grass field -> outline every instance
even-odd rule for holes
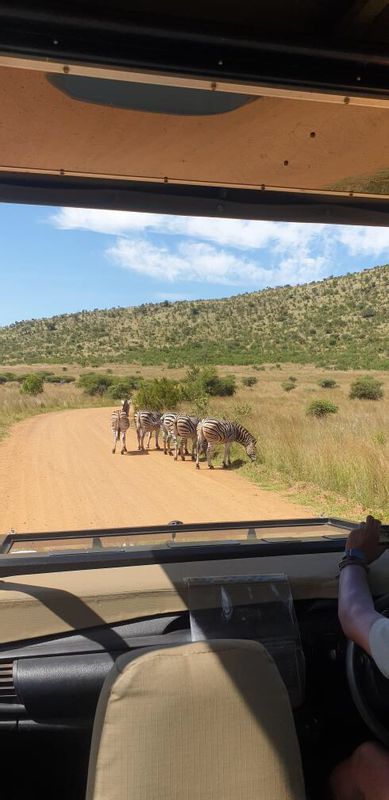
[[[277,490],[296,501],[310,505],[319,514],[358,518],[368,511],[389,520],[389,374],[384,372],[373,373],[384,385],[385,397],[378,401],[349,400],[348,394],[351,381],[362,372],[326,371],[315,367],[283,364],[280,368],[268,364],[262,372],[245,366],[221,367],[220,374],[235,374],[237,383],[237,392],[233,397],[209,399],[207,412],[221,417],[240,420],[258,439],[258,460],[256,464],[247,463],[244,451],[237,446],[234,451],[235,467],[245,476],[263,487]],[[73,384],[62,385],[46,384],[44,393],[36,397],[21,395],[18,383],[0,385],[0,437],[14,423],[27,416],[52,410],[113,403],[109,400],[94,399],[85,395]],[[181,378],[186,370],[158,367],[108,365],[98,371],[110,369],[113,375],[138,374],[145,378],[160,377]],[[324,419],[314,419],[306,416],[306,406],[313,398],[325,398],[337,404],[339,412]],[[317,382],[324,377],[336,379],[337,387],[333,389],[321,389]],[[291,376],[296,378],[296,388],[288,393],[281,385]],[[242,384],[242,377],[255,376],[258,382],[250,389]],[[77,377],[84,371],[69,364],[68,371]],[[32,372],[45,369],[46,365],[37,365],[28,369]],[[15,372],[27,372],[24,365],[11,368]],[[62,365],[57,368],[50,364],[50,369],[61,372]]]

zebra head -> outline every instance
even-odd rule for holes
[[[246,452],[250,459],[253,463],[256,459],[256,440],[253,438],[251,438],[246,447]]]
[[[129,399],[125,399],[121,400],[121,402],[122,410],[127,414],[129,413],[130,407],[132,403],[132,401],[130,397]]]

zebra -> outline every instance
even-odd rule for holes
[[[197,437],[197,426],[200,421],[198,417],[185,415],[186,414],[178,414],[173,424],[175,445],[175,454],[174,458],[177,462],[179,452],[182,461],[185,461],[185,455],[189,455],[186,445],[188,439],[192,439],[192,450],[191,457],[193,462],[195,460]],[[178,446],[178,437],[180,437],[180,446]]]
[[[144,449],[144,438],[146,433],[148,433],[148,438],[146,447],[147,451],[149,449],[151,436],[153,432],[155,433],[156,443],[156,449],[159,450],[161,449],[158,442],[158,438],[161,425],[161,412],[141,410],[136,412],[135,416],[138,444],[138,450],[143,451]]]
[[[113,435],[113,446],[112,453],[115,454],[116,450],[116,446],[122,435],[122,445],[121,454],[127,453],[126,442],[126,433],[130,425],[129,414],[131,403],[131,399],[124,399],[122,403],[121,409],[113,410],[111,417],[111,428]]]
[[[171,446],[171,440],[174,439],[174,425],[177,415],[176,413],[172,412],[163,412],[161,419],[161,425],[163,441],[164,454],[172,455]]]
[[[251,461],[255,461],[256,457],[256,439],[243,426],[238,423],[210,418],[205,418],[198,423],[197,430],[197,444],[196,469],[200,469],[199,460],[199,452],[202,447],[207,442],[207,461],[209,469],[213,469],[211,462],[213,448],[218,444],[224,444],[224,448],[223,469],[231,465],[230,450],[232,442],[236,441],[244,446]]]

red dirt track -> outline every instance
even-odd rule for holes
[[[129,452],[124,456],[111,454],[110,408],[94,408],[50,413],[25,420],[14,427],[9,437],[0,444],[0,535],[13,529],[17,532],[30,532],[163,524],[175,519],[185,522],[205,522],[306,517],[313,516],[311,510],[289,502],[275,493],[263,490],[239,476],[236,472],[217,469],[209,471],[203,462],[199,472],[189,459],[183,463],[154,450],[154,438],[149,453],[139,454],[136,449],[136,437],[133,428],[128,432],[127,445]]]

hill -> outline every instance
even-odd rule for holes
[[[234,296],[226,299],[171,302],[105,310],[84,311],[37,320],[21,321],[0,329],[0,364],[72,362],[95,366],[110,362],[157,364],[165,362],[172,366],[205,361],[216,364],[258,364],[262,362],[285,362],[314,363],[321,366],[335,366],[339,368],[389,369],[389,265],[294,287],[288,286]]]

